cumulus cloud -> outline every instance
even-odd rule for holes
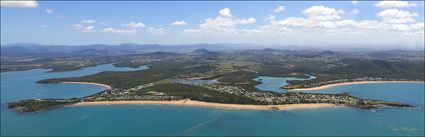
[[[419,30],[424,31],[424,23],[423,22],[421,23],[411,24],[409,27],[414,30]]]
[[[230,14],[230,9],[229,8],[225,8],[220,10],[219,11],[220,16],[227,17],[232,17],[231,12]]]
[[[339,16],[344,13],[344,11],[340,9],[338,10],[334,8],[325,7],[325,6],[320,5],[318,6],[313,6],[304,10],[303,9],[303,13],[309,17],[310,19],[317,20],[333,20],[342,18]]]
[[[79,24],[71,24],[69,27],[74,30],[77,30],[81,32],[94,32],[95,30],[94,31],[94,26]]]
[[[0,1],[1,3],[0,2],[1,7],[19,8],[35,8],[39,6],[39,5],[36,1],[32,0],[24,1],[2,1],[4,0]]]
[[[48,8],[44,10],[46,11],[45,12],[49,14],[53,14],[54,10],[53,12],[53,9]]]
[[[267,21],[273,20],[277,17],[273,15],[269,15],[265,17],[266,22]]]
[[[182,26],[189,25],[184,21],[176,21],[170,24],[172,26]]]
[[[412,13],[408,11],[398,10],[400,9],[387,9],[385,10],[380,12],[376,14],[379,17],[384,21],[382,22],[391,23],[402,23],[415,22],[414,16],[415,17],[419,16],[418,15],[418,14],[414,12]]]
[[[137,30],[131,29],[123,29],[109,28],[105,28],[100,31],[102,32],[110,33],[121,34],[134,34],[138,31]]]
[[[131,29],[137,29],[146,27],[143,23],[139,22],[131,22],[127,24],[124,24],[122,25]]]
[[[96,23],[96,20],[82,20],[81,23],[87,24],[91,24]]]
[[[256,19],[252,17],[239,19],[236,18],[231,15],[231,11],[228,7],[223,9],[219,10],[219,14],[217,17],[213,18],[208,18],[203,21],[204,22],[199,25],[199,28],[195,29],[187,29],[183,30],[183,32],[188,33],[206,33],[216,35],[214,34],[225,35],[230,35],[235,34],[239,31],[241,31],[236,27],[239,25],[251,24],[256,23]]]
[[[201,23],[198,28],[187,29],[183,30],[184,34],[196,33],[192,37],[206,37],[208,40],[217,38],[217,40],[228,39],[236,39],[244,42],[248,42],[252,40],[263,41],[275,41],[283,40],[280,42],[297,41],[303,41],[307,38],[312,41],[322,42],[331,41],[348,41],[356,43],[360,41],[369,44],[373,42],[380,43],[391,43],[403,41],[405,43],[423,43],[423,41],[419,41],[424,35],[424,23],[416,23],[415,19],[418,15],[417,13],[395,9],[386,9],[375,14],[379,19],[361,20],[356,20],[343,17],[344,11],[340,9],[318,5],[307,8],[301,12],[306,16],[298,17],[290,17],[279,19],[272,14],[264,18],[265,24],[252,28],[247,29],[237,27],[243,24],[255,23],[254,19],[244,18],[239,19],[232,16],[229,8],[226,12],[231,16],[220,14],[214,18],[208,18]],[[359,9],[352,9],[350,14],[359,14]],[[394,39],[388,40],[388,37],[397,37]],[[410,42],[412,39],[416,41]]]
[[[282,20],[278,21],[279,24],[283,26],[304,26],[308,24],[308,20],[304,18],[293,17],[289,17],[289,18]]]
[[[285,7],[283,6],[279,6],[277,7],[272,11],[275,13],[279,13],[284,11],[285,9]]]
[[[164,28],[160,28],[148,27],[146,31],[147,32],[153,34],[159,35],[163,35],[167,34],[166,30]]]
[[[375,4],[376,7],[383,8],[402,8],[411,7],[415,7],[417,6],[416,3],[412,2],[404,1],[380,1]]]
[[[252,17],[248,18],[246,18],[238,20],[238,23],[241,24],[251,24],[256,23],[256,19]]]

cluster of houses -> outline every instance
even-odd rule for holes
[[[131,93],[134,89],[135,88],[129,89],[115,88],[117,89],[112,89],[103,91],[97,94],[83,98],[82,101],[108,101],[127,100],[156,100],[160,101],[177,100],[182,100],[183,98],[179,96],[158,95],[143,95],[131,94],[130,91]],[[136,87],[139,88],[141,87]]]
[[[347,94],[332,94],[312,93],[301,93],[295,92],[297,93],[291,93],[283,94],[281,95],[285,97],[281,101],[287,104],[306,103],[327,103],[346,104],[357,104],[358,102],[367,101],[362,99],[351,96]]]
[[[308,103],[328,103],[351,104],[355,104],[359,102],[360,101],[366,101],[368,100],[363,100],[349,95],[347,94],[332,94],[310,93],[301,93],[297,92],[282,94],[275,94],[267,92],[249,91],[246,90],[240,87],[234,86],[214,86],[215,91],[223,92],[240,96],[243,96],[254,99],[258,101],[265,102],[273,104],[285,104]]]

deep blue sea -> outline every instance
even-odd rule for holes
[[[26,114],[21,114],[6,108],[5,103],[22,99],[31,98],[59,97],[63,98],[72,97],[79,97],[95,93],[106,88],[95,85],[71,84],[39,84],[33,83],[39,80],[49,78],[81,76],[106,71],[130,71],[147,69],[147,67],[142,67],[138,69],[126,68],[117,68],[108,64],[75,71],[47,73],[47,69],[39,69],[1,73],[1,135],[35,135],[44,136],[51,135],[55,136],[64,135],[78,136],[101,135],[184,135],[313,135],[337,135],[341,136],[354,135],[409,135],[424,136],[424,83],[402,83],[364,84],[340,86],[318,91],[305,91],[309,92],[316,92],[335,93],[348,92],[356,96],[368,98],[390,100],[411,103],[421,107],[417,109],[387,108],[375,111],[368,111],[344,107],[282,111],[238,110],[212,108],[157,105],[122,105],[67,107],[41,112]],[[275,87],[283,86],[286,78],[266,77],[260,77],[263,84],[257,85],[256,88],[281,92],[288,92]]]

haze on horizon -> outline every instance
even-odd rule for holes
[[[119,2],[115,1],[109,2],[103,2],[63,1],[59,2],[49,1],[1,1],[1,45],[16,43],[35,43],[47,45],[78,45],[101,44],[115,45],[125,43],[178,45],[206,43],[210,44],[223,43],[246,43],[256,45],[306,45],[319,47],[329,45],[333,46],[338,45],[365,47],[373,46],[383,48],[399,47],[414,48],[424,48],[424,1],[357,1],[323,2],[293,2],[289,1],[277,2],[215,2],[211,1],[195,2]]]

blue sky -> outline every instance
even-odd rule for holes
[[[391,1],[387,2],[369,1],[314,2],[310,1],[298,2],[285,1],[251,2],[242,1],[230,2],[215,2],[211,1],[187,2],[170,1],[166,2],[132,1],[123,2],[113,1],[108,2],[98,1],[87,2],[79,1],[67,1],[51,2],[47,1],[7,2],[2,1],[1,8],[1,44],[18,43],[33,43],[71,45],[93,44],[97,43],[106,44],[134,43],[145,44],[173,44],[220,43],[239,43],[293,45],[377,45],[381,46],[404,45],[410,47],[424,47],[424,1]]]

